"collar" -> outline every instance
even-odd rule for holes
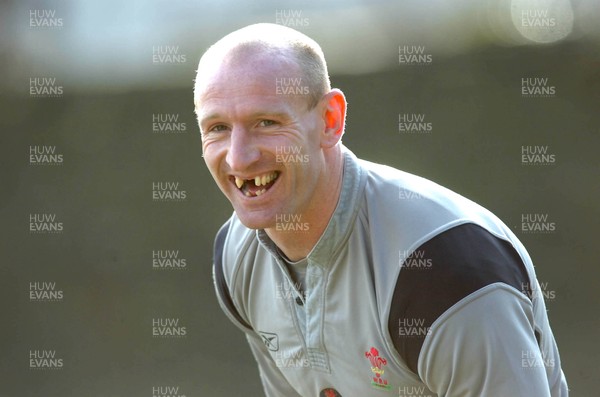
[[[360,207],[359,202],[366,183],[366,172],[360,165],[357,158],[349,149],[342,145],[342,152],[344,160],[342,183],[339,199],[333,214],[325,230],[307,257],[308,262],[323,268],[327,268],[341,249],[350,234]],[[256,234],[258,239],[262,246],[270,252],[276,259],[280,259],[276,246],[263,229],[257,229]]]

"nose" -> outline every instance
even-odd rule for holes
[[[251,135],[244,127],[233,127],[230,136],[229,146],[227,150],[226,161],[232,171],[241,173],[248,169],[251,165],[260,159],[260,151],[256,145]]]

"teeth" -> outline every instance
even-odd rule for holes
[[[271,173],[258,176],[254,177],[254,183],[257,187],[260,186],[264,186],[271,182],[277,178],[277,172],[271,172]],[[235,179],[235,183],[239,190],[243,186],[246,180],[243,179],[236,176]],[[267,190],[263,188],[260,192],[264,193]]]
[[[244,180],[240,178],[236,177],[235,176],[235,180],[236,186],[239,188],[237,189],[241,188],[244,183]]]
[[[266,189],[262,189],[260,190],[255,193],[257,197],[258,196],[259,196],[265,193],[266,191]]]
[[[273,173],[263,175],[261,179],[262,179],[262,185],[265,185],[269,183],[275,179],[277,174],[275,173],[277,172],[271,172]]]
[[[254,178],[254,182],[256,186],[263,186],[269,183],[276,178],[277,175],[275,171],[271,173],[262,175],[263,176],[257,176]]]

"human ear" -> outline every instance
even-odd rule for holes
[[[323,116],[325,127],[322,134],[321,141],[321,146],[328,148],[335,146],[340,140],[344,132],[347,102],[342,91],[338,89],[333,89],[322,98],[322,103],[324,103]]]

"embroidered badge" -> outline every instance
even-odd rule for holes
[[[383,368],[387,364],[387,360],[379,355],[379,351],[373,346],[369,351],[365,352],[365,357],[369,359],[371,364],[371,370],[374,376],[372,376],[371,384],[374,388],[387,390],[391,389],[391,385],[389,385],[387,380],[383,376],[385,372]]]

